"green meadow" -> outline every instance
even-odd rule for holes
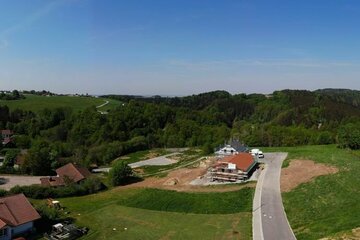
[[[287,165],[291,159],[307,159],[337,167],[340,171],[335,174],[317,177],[310,182],[302,184],[290,192],[282,194],[284,205],[290,224],[293,229],[297,239],[318,239],[326,237],[335,237],[342,233],[352,232],[351,230],[360,226],[360,179],[359,175],[360,163],[360,159],[359,152],[356,152],[337,148],[334,144],[324,146],[308,146],[289,148],[283,148],[271,149],[275,151],[289,152],[288,158],[283,165]]]
[[[97,110],[106,111],[120,105],[120,102],[115,100],[109,99],[91,97],[69,96],[51,96],[25,95],[26,97],[25,99],[15,100],[0,100],[0,105],[7,105],[11,110],[18,109],[28,110],[36,112],[46,108],[51,109],[62,107],[66,107],[71,108],[75,111],[82,110],[86,108],[94,106],[98,106],[102,104],[106,101],[110,102]]]
[[[69,216],[75,218],[77,224],[91,228],[89,234],[81,239],[205,239],[251,239],[252,203],[254,188],[245,188],[234,192],[218,193],[182,193],[173,191],[153,189],[122,189],[117,188],[89,196],[60,199],[62,205],[66,207],[65,211],[71,212]]]

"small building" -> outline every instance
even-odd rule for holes
[[[249,148],[238,140],[232,140],[230,141],[222,146],[221,146],[215,150],[215,154],[217,155],[224,156],[234,155],[243,152],[247,152]]]
[[[1,135],[2,145],[5,146],[11,147],[13,144],[13,131],[7,129],[5,130],[1,130]]]
[[[35,221],[41,218],[37,211],[33,207],[28,200],[22,193],[17,195],[9,196],[0,198],[0,240],[8,240],[12,239],[16,237],[20,237],[32,232],[34,228],[34,221]]]
[[[87,168],[76,165],[72,163],[69,163],[61,167],[56,170],[57,176],[53,176],[41,178],[40,180],[42,185],[45,186],[51,186],[55,187],[64,186],[70,183],[79,183],[89,177],[91,174]]]
[[[233,182],[247,180],[251,175],[254,170],[257,163],[257,158],[253,156],[249,153],[241,153],[225,157],[217,162],[210,170],[212,181],[226,181]]]

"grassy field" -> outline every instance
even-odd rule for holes
[[[287,213],[288,218],[296,236],[299,240],[304,239],[317,239],[325,237],[333,237],[343,232],[350,232],[351,230],[360,226],[360,178],[359,176],[360,162],[359,152],[355,152],[339,149],[333,145],[327,146],[308,146],[292,148],[280,148],[271,150],[289,152],[287,163],[292,159],[308,159],[313,160],[318,163],[323,163],[335,166],[339,169],[338,173],[333,175],[321,176],[310,182],[302,184],[292,191],[288,193],[283,193],[284,206]]]
[[[109,104],[108,104],[98,110],[106,111],[115,107],[121,103],[115,100],[99,98],[87,97],[63,96],[51,96],[51,97],[32,95],[26,95],[26,99],[6,101],[4,100],[0,100],[0,105],[6,105],[12,110],[17,109],[30,110],[36,112],[42,109],[46,108],[51,109],[61,107],[67,107],[71,108],[75,111],[82,110],[89,107],[94,106],[98,106],[102,104],[109,100]]]
[[[77,224],[89,227],[91,232],[82,239],[245,239],[251,239],[251,205],[254,189],[245,188],[235,192],[221,193],[179,193],[171,191],[151,189],[115,189],[89,196],[60,199],[62,205],[70,212],[70,216],[76,219]]]

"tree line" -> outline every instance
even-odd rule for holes
[[[329,144],[338,143],[341,147],[360,148],[360,108],[348,99],[344,100],[342,90],[326,91],[318,91],[282,90],[269,95],[255,94],[240,94],[232,95],[224,90],[183,97],[163,97],[157,96],[146,98],[135,96],[119,96],[111,95],[106,97],[119,100],[123,103],[105,115],[100,115],[94,107],[74,113],[71,108],[44,109],[37,113],[21,110],[10,111],[6,106],[0,106],[0,127],[12,129],[16,133],[15,142],[18,148],[30,148],[21,171],[37,175],[49,175],[56,168],[68,162],[77,162],[83,165],[106,165],[119,156],[136,151],[158,147],[183,147],[202,146],[208,153],[231,137],[237,138],[250,146],[293,146],[309,144]],[[354,99],[360,97],[359,93],[352,92]]]

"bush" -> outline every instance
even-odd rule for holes
[[[105,187],[99,179],[95,177],[91,177],[82,182],[83,183],[77,184],[73,183],[73,184],[67,186],[54,188],[55,187],[47,187],[39,185],[23,186],[16,186],[10,189],[9,194],[16,194],[23,193],[27,197],[36,199],[53,198],[58,198],[74,196],[81,196],[95,193],[105,188]]]
[[[112,168],[109,173],[109,177],[110,183],[114,186],[122,185],[126,184],[133,175],[133,171],[132,171],[131,167],[128,166],[126,162],[122,161],[117,161]]]

